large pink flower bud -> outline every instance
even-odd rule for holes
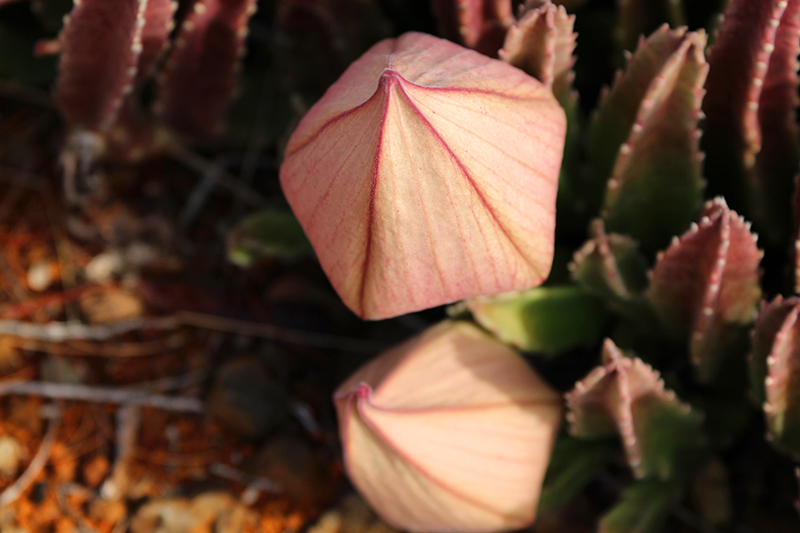
[[[301,121],[289,141],[279,176],[286,196],[315,249],[322,266],[341,298],[358,316],[370,319],[386,318],[471,297],[529,288],[542,282],[549,273],[553,252],[556,192],[565,134],[565,114],[551,93],[536,80],[512,66],[429,35],[412,33],[380,42],[352,65]]]
[[[471,324],[463,322],[444,322],[382,355],[356,372],[335,394],[347,473],[362,495],[387,522],[400,529],[429,532],[491,532],[527,527],[533,520],[552,445],[561,420],[562,406],[560,395],[539,378],[519,354]]]

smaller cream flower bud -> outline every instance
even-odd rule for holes
[[[352,482],[370,504],[387,522],[403,530],[431,532],[488,532],[522,528],[533,522],[541,487],[562,412],[561,397],[541,379],[517,353],[469,323],[446,321],[393,349],[361,368],[339,388],[334,397],[338,412],[345,464]]]

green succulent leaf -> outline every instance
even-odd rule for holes
[[[631,56],[624,71],[618,73],[610,90],[604,91],[596,114],[590,126],[588,142],[588,157],[593,176],[585,196],[591,211],[596,213],[602,202],[607,182],[613,175],[622,146],[632,135],[645,99],[662,71],[671,62],[681,61],[681,54],[676,55],[682,48],[687,47],[687,37],[685,29],[671,30],[665,25],[645,39],[641,39],[635,53]],[[651,108],[654,101],[647,103]]]
[[[678,400],[672,391],[666,390],[658,372],[638,358],[625,356],[610,339],[605,341],[602,359],[603,365],[595,369],[565,396],[568,409],[567,418],[570,433],[575,437],[593,439],[619,435],[625,449],[628,462],[637,478],[653,477],[664,480],[679,477],[702,456],[706,443],[702,430],[700,415]]]
[[[249,267],[263,259],[276,257],[286,260],[294,260],[301,257],[313,255],[313,251],[299,223],[292,213],[286,210],[274,209],[268,209],[245,218],[232,232],[228,238],[228,256],[230,261],[242,267]]]
[[[607,228],[611,231],[630,235],[639,241],[646,252],[652,253],[668,244],[672,236],[684,232],[700,211],[702,200],[701,156],[698,143],[701,131],[697,128],[703,92],[703,85],[708,69],[703,53],[707,36],[703,33],[685,33],[676,50],[665,60],[641,101],[636,118],[626,142],[621,145],[607,188],[603,213]]]
[[[593,441],[589,442],[571,437],[563,434],[556,442],[551,457],[539,500],[539,512],[559,507],[569,502],[620,453],[619,446],[615,439],[604,441]]]
[[[578,347],[590,347],[599,342],[608,318],[608,314],[601,300],[574,286],[539,287],[523,292],[508,293],[494,297],[481,297],[468,300],[464,303],[477,322],[505,342],[524,350],[552,356],[562,351]]]
[[[622,500],[605,515],[601,518],[598,529],[598,533],[659,533],[672,505],[683,495],[684,489],[682,484],[675,481],[642,480],[634,483],[624,490]]]
[[[748,224],[725,204],[724,200],[719,198],[707,203],[699,225],[694,225],[665,251],[660,253],[651,275],[651,284],[646,295],[667,332],[677,341],[688,343],[691,360],[701,381],[709,382],[740,337],[743,329],[754,321],[761,294],[759,283],[759,265],[761,254]]]
[[[798,68],[797,58],[800,47],[797,37],[800,27],[800,0],[770,0],[754,2],[747,0],[733,0],[726,11],[716,39],[709,52],[709,71],[703,108],[707,117],[703,145],[707,155],[705,169],[712,193],[724,195],[734,206],[756,221],[771,240],[778,242],[786,238],[790,222],[789,198],[800,161],[800,144],[795,116],[797,106]]]
[[[626,314],[630,312],[639,312],[643,303],[642,294],[647,285],[646,261],[638,249],[638,244],[628,236],[606,233],[601,219],[592,222],[590,230],[591,238],[575,254],[569,268],[572,278],[587,292],[598,296],[606,300],[611,308]]]

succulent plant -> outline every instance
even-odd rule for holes
[[[613,14],[590,1],[432,0],[442,38],[413,31],[378,42],[358,58],[298,122],[285,147],[278,179],[297,220],[280,210],[249,218],[232,234],[232,257],[243,265],[263,251],[291,260],[308,251],[302,227],[323,271],[347,307],[362,319],[385,319],[446,304],[450,317],[363,366],[335,394],[346,468],[355,487],[390,524],[415,531],[495,531],[526,527],[540,514],[565,506],[597,477],[614,490],[597,530],[610,533],[656,532],[690,498],[698,515],[719,526],[738,511],[713,509],[715,497],[695,493],[711,479],[724,486],[731,463],[746,458],[762,433],[771,444],[758,453],[800,457],[800,301],[796,295],[800,286],[800,129],[797,124],[800,0],[730,0],[726,2],[619,1]],[[80,1],[60,36],[61,67],[54,97],[69,129],[93,137],[105,152],[146,155],[159,145],[213,137],[232,95],[252,0],[197,0],[173,38],[169,37],[175,6],[163,0]],[[337,64],[389,31],[375,6],[296,0],[280,3],[276,25],[287,35],[302,36],[302,20],[327,28],[313,37],[340,44],[328,47],[294,41],[288,49],[320,51],[315,64]],[[315,73],[288,60],[282,78],[305,110],[321,80],[333,78],[332,68]],[[596,99],[591,78],[602,66],[583,63],[599,33],[616,55],[606,63],[622,67]],[[142,112],[141,83],[156,76],[154,112]],[[356,31],[346,12],[368,13],[376,31]],[[557,435],[563,406],[557,389],[565,394],[567,431]],[[586,49],[574,30],[586,27]],[[794,475],[786,463],[777,462],[783,476]]]

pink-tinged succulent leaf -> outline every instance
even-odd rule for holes
[[[334,83],[347,67],[375,43],[391,35],[391,25],[383,16],[374,0],[283,0],[276,5],[274,28],[276,32],[274,60],[283,85],[293,96],[298,96],[306,108],[321,97],[327,88]]]
[[[444,322],[386,353],[360,369],[338,389],[334,397],[339,418],[346,470],[356,487],[375,510],[394,527],[415,531],[446,531],[485,532],[524,528],[533,521],[540,489],[562,413],[560,396],[540,379],[517,353],[466,322]]]
[[[724,195],[728,200],[759,223],[770,240],[784,239],[790,224],[790,212],[786,199],[792,193],[792,179],[797,172],[800,155],[794,113],[797,106],[797,37],[800,26],[800,0],[768,0],[757,2],[735,0],[730,3],[716,39],[709,53],[710,70],[706,86],[707,92],[703,107],[707,116],[703,146],[707,154],[705,169],[712,192]]]
[[[685,24],[682,6],[680,1],[672,0],[617,0],[618,16],[615,34],[616,39],[625,50],[632,50],[638,45],[641,35],[647,35],[656,30],[664,24],[674,28],[680,27]]]
[[[237,74],[244,51],[249,18],[256,10],[256,0],[198,0],[180,28],[174,46],[158,79],[158,99],[153,109],[165,124],[177,132],[192,137],[212,137],[219,134],[225,114],[236,89]]]
[[[678,474],[703,446],[700,416],[678,400],[672,391],[665,390],[663,381],[654,369],[637,358],[628,358],[607,338],[603,350],[603,364],[578,383],[565,397],[568,409],[567,418],[570,434],[580,438],[593,439],[619,435],[625,450],[628,462],[637,478],[650,477],[668,479]]]
[[[602,220],[592,221],[590,232],[592,238],[583,245],[575,254],[568,268],[572,278],[588,292],[610,301],[629,302],[639,299],[647,285],[646,261],[639,251],[637,243],[628,236],[615,234],[606,234]]]
[[[174,16],[178,5],[176,0],[148,0],[144,15],[144,25],[142,29],[141,40],[142,51],[139,60],[136,82],[140,82],[152,76],[160,59],[168,46],[169,35],[174,26]]]
[[[540,81],[556,93],[570,90],[573,75],[572,70],[575,60],[573,54],[576,44],[576,35],[573,30],[575,19],[574,15],[568,15],[563,6],[557,6],[548,1],[539,7],[523,12],[522,17],[508,30],[503,46],[498,55],[501,60],[519,68]]]
[[[498,50],[502,45],[507,30],[514,22],[511,0],[433,0],[433,11],[439,23],[441,34],[446,38],[491,57],[495,57]]]
[[[341,298],[358,316],[370,319],[386,318],[471,297],[525,289],[539,284],[548,275],[553,251],[555,193],[564,140],[565,120],[561,107],[545,87],[516,68],[432,36],[410,32],[397,39],[382,41],[354,63],[302,120],[289,140],[279,175],[285,195],[313,245],[322,266]]]
[[[748,359],[753,398],[757,404],[762,405],[766,400],[765,381],[768,375],[768,365],[767,361],[772,352],[776,336],[788,318],[800,305],[800,298],[792,297],[785,299],[779,294],[771,303],[762,302],[758,318],[751,333],[751,351]]]
[[[763,309],[763,315],[759,318],[753,338],[753,349],[750,360],[751,372],[753,379],[763,378],[763,386],[759,383],[754,387],[756,400],[764,399],[763,407],[766,417],[768,431],[767,438],[780,448],[794,454],[800,454],[800,319],[800,300],[793,298],[785,299],[777,298]]]
[[[792,233],[794,241],[792,253],[794,262],[794,269],[793,273],[794,279],[794,292],[800,295],[800,173],[794,178],[794,187],[792,205],[793,224],[792,225],[793,229]]]
[[[646,40],[642,38],[636,51],[630,58],[625,70],[617,74],[610,90],[604,92],[597,112],[589,129],[588,157],[592,167],[594,178],[586,193],[588,201],[599,207],[608,181],[611,176],[621,148],[630,136],[639,114],[639,110],[651,86],[670,59],[684,45],[686,29],[671,30],[665,25],[651,35]]]
[[[141,34],[147,0],[122,0],[111,2],[104,0],[83,0],[76,4],[60,35],[62,50],[59,66],[59,74],[54,93],[56,104],[67,123],[92,130],[105,131],[114,123],[125,98],[131,90],[141,52]]]
[[[684,484],[679,481],[641,480],[630,485],[623,492],[620,501],[600,519],[597,529],[598,533],[661,533],[664,523],[673,505],[680,500],[684,492]]]
[[[499,340],[524,350],[551,356],[575,347],[591,347],[598,344],[608,319],[608,314],[601,300],[574,286],[557,287],[539,287],[519,293],[508,293],[493,297],[480,297],[468,300],[465,304],[478,324],[494,334]]]
[[[639,241],[644,251],[652,253],[670,243],[671,237],[686,230],[700,211],[702,200],[701,154],[699,148],[700,131],[697,127],[703,95],[703,86],[708,69],[703,52],[706,40],[705,32],[685,33],[678,47],[662,64],[643,97],[626,143],[622,144],[607,187],[603,216],[609,231],[630,235]]]
[[[749,224],[728,208],[723,199],[719,198],[707,203],[701,221],[673,243],[665,252],[660,253],[653,271],[647,296],[668,332],[678,341],[688,341],[690,356],[700,380],[707,381],[713,377],[728,352],[729,344],[737,340],[743,328],[754,321],[761,294],[759,286],[761,252],[757,248],[756,237],[751,233]]]

